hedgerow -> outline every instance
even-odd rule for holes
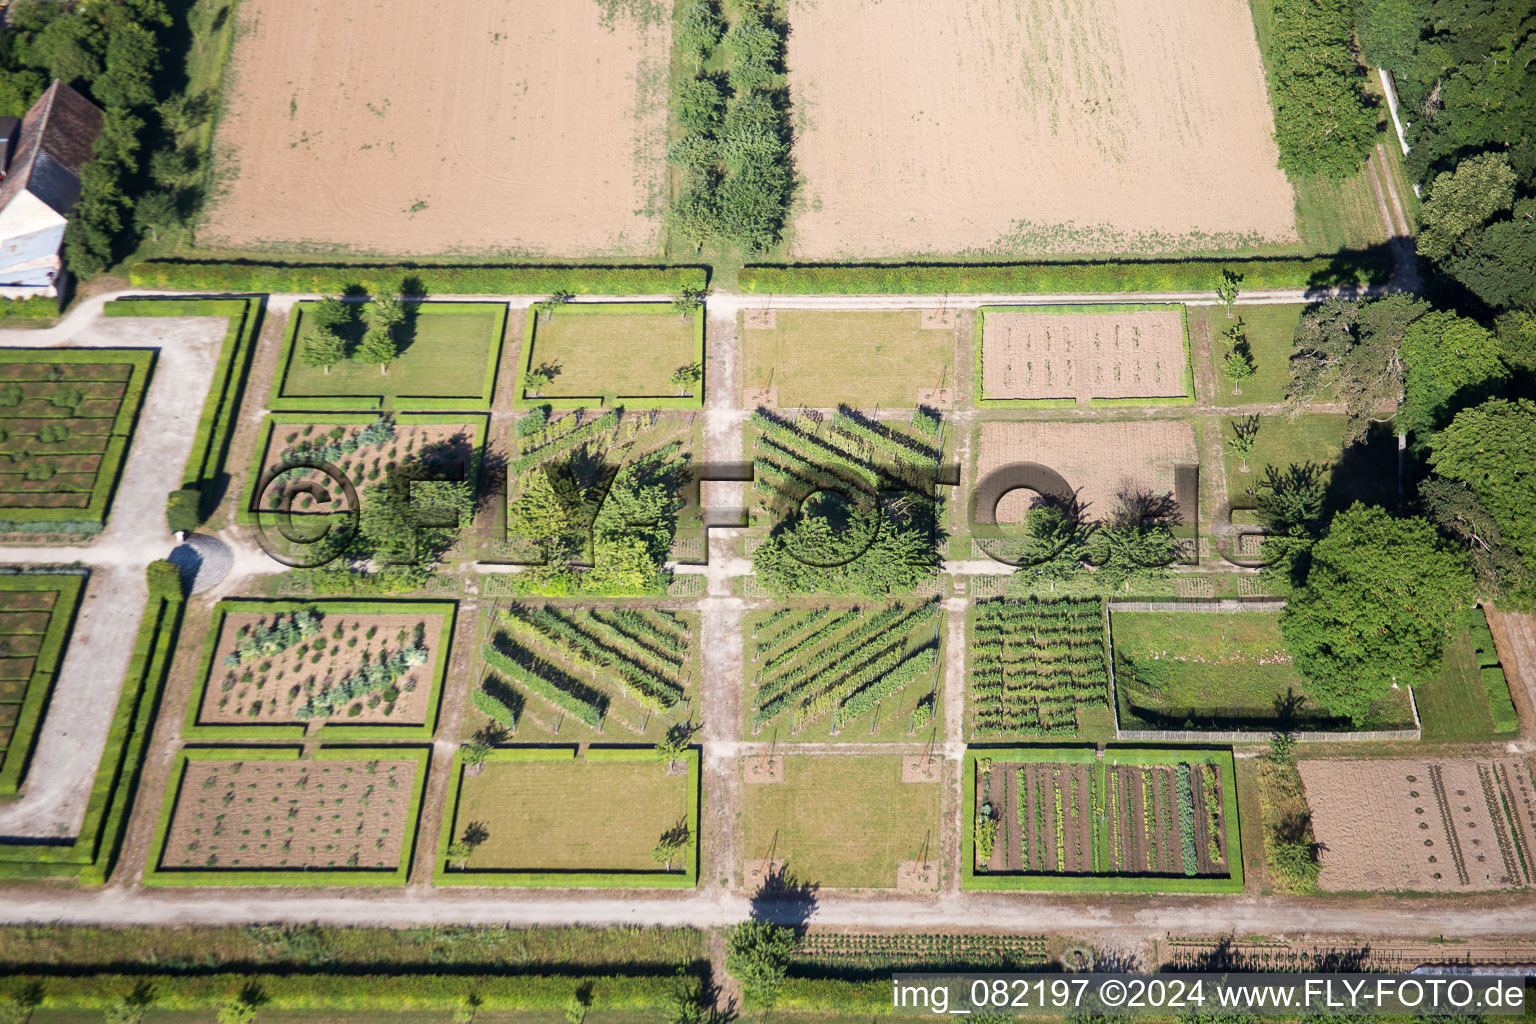
[[[552,265],[459,265],[396,263],[358,263],[316,264],[249,261],[152,260],[135,264],[128,273],[133,286],[170,289],[337,294],[357,285],[370,292],[445,295],[545,295],[561,292],[583,295],[670,295],[686,289],[701,290],[708,285],[709,269],[701,266],[611,266],[580,264]]]
[[[1161,261],[1141,260],[1115,262],[972,264],[907,263],[903,264],[757,264],[744,266],[737,278],[742,292],[789,294],[998,294],[1183,292],[1214,293],[1225,269],[1241,275],[1243,289],[1292,289],[1338,286],[1361,286],[1386,282],[1391,266],[1390,254],[1383,248],[1324,257],[1201,259]]]
[[[579,988],[586,992],[591,1011],[659,1011],[670,1004],[674,976],[463,975],[435,972],[404,975],[358,974],[277,973],[10,975],[0,980],[0,997],[12,1002],[34,996],[36,1010],[107,1010],[135,991],[148,990],[151,1008],[158,1011],[214,1011],[243,991],[253,993],[264,1012],[327,1011],[376,1012],[418,1011],[455,1012],[469,1005],[488,1012],[562,1010]]]

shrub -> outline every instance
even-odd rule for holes
[[[174,533],[179,532],[192,533],[200,523],[201,490],[194,488],[184,488],[169,492],[167,497],[166,516],[168,527]]]

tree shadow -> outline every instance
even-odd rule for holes
[[[818,905],[819,884],[801,881],[792,873],[787,861],[776,868],[771,868],[757,890],[750,898],[751,916],[756,919],[768,921],[793,928],[798,937],[803,936]]]

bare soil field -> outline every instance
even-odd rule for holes
[[[232,177],[198,240],[201,245],[389,254],[511,254],[581,256],[654,254],[659,247],[667,118],[665,91],[671,34],[665,22],[645,28],[622,16],[606,27],[594,2],[540,3],[523,0],[447,0],[430,8],[356,0],[247,0],[239,6],[240,31],[224,93],[230,101],[214,142],[221,173]]]
[[[1153,420],[1129,422],[1038,422],[984,423],[981,429],[978,479],[1012,463],[1038,463],[1060,474],[1077,493],[1091,519],[1106,516],[1114,510],[1117,494],[1140,490],[1162,495],[1174,493],[1176,466],[1197,464],[1198,456],[1192,425],[1176,420]],[[1022,521],[1031,496],[1016,490],[1004,496],[997,509],[998,523]]]
[[[1053,254],[1217,249],[1297,240],[1293,192],[1279,168],[1254,25],[1245,0],[1092,0],[1070,4],[1000,0],[850,0],[842,3],[790,0],[787,65],[796,125],[796,166],[806,183],[791,237],[792,255],[805,258],[975,253]]]
[[[416,763],[409,761],[242,762],[192,761],[187,764],[161,862],[166,868],[313,868],[336,867],[387,868],[398,864],[403,841],[412,827],[407,818]]]
[[[1299,764],[1318,842],[1322,844],[1320,885],[1323,890],[1460,892],[1529,886],[1536,866],[1530,859],[1536,843],[1536,790],[1529,763],[1517,758],[1492,760],[1463,759],[1432,762],[1409,760],[1302,760]]]
[[[1186,358],[1183,319],[1176,309],[1113,313],[1075,313],[987,312],[984,320],[982,368],[983,393],[987,399],[1116,398],[1178,397],[1184,395]]]
[[[408,668],[385,685],[350,699],[329,719],[341,724],[420,724],[426,721],[434,661],[440,654],[439,645],[443,621],[440,615],[394,614],[325,614],[318,630],[309,640],[273,656],[253,658],[232,667],[225,661],[235,652],[238,639],[259,625],[272,624],[272,616],[233,612],[224,618],[199,721],[214,724],[266,724],[295,722],[298,713],[315,695],[405,649],[419,646],[427,653],[424,661]]]

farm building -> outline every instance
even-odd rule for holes
[[[68,216],[80,195],[82,166],[92,157],[94,143],[102,128],[102,113],[91,102],[63,83],[56,80],[21,120],[19,139],[7,146],[4,176],[0,189],[0,288],[11,294],[53,295],[61,266],[60,252]]]

